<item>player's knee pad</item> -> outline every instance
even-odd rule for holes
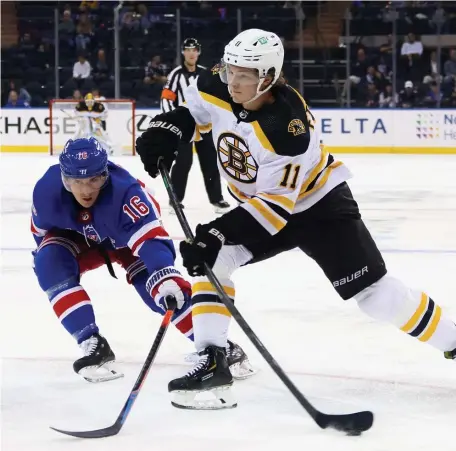
[[[41,288],[46,292],[53,287],[70,279],[73,279],[79,282],[79,265],[73,253],[65,247],[59,244],[49,244],[38,249],[34,257],[34,270]]]
[[[392,323],[399,327],[406,323],[410,316],[416,309],[420,302],[421,297],[421,293],[417,291],[409,289],[404,283],[388,274],[376,282],[356,295],[355,298],[361,310],[368,315],[378,320]]]
[[[227,295],[234,301],[235,295],[234,285],[231,280],[231,276],[234,270],[245,264],[252,258],[252,254],[243,246],[238,245],[236,246],[223,246],[219,253],[216,261],[212,269],[215,275],[222,285]],[[217,292],[206,276],[201,277],[194,277],[192,288],[193,306],[197,303],[215,302],[219,303]]]
[[[220,323],[223,328],[226,320],[230,315],[227,309],[220,300],[216,289],[210,282],[207,277],[197,277],[193,279],[192,292],[192,305],[193,325],[201,318],[206,317],[206,314],[212,314],[215,321]],[[215,275],[221,284],[226,295],[234,302],[235,298],[235,289],[231,277],[233,271],[252,259],[252,254],[243,246],[223,246],[212,269]]]
[[[215,275],[220,279],[230,279],[233,272],[238,268],[248,262],[252,258],[252,254],[245,247],[240,245],[234,246],[223,246],[220,251],[218,255],[217,259],[212,269]]]

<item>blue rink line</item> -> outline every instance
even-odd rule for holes
[[[388,249],[380,249],[381,253],[402,254],[431,254],[429,255],[436,254],[434,255],[450,254],[448,255],[456,254],[456,249],[448,249],[444,250],[434,249],[403,249],[392,248]],[[12,247],[1,247],[0,250],[2,252],[31,252],[37,248]],[[296,248],[291,251],[295,252],[300,250]]]

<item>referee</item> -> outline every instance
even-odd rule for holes
[[[201,50],[201,46],[195,38],[187,38],[182,45],[182,52],[185,62],[173,69],[169,74],[161,96],[161,108],[163,112],[171,111],[185,102],[183,91],[189,85],[191,81],[196,79],[205,68],[197,63]],[[210,134],[206,134],[203,140],[194,143],[199,159],[207,194],[210,202],[215,208],[216,213],[223,213],[231,207],[223,198],[221,188],[220,177],[217,165],[216,154]],[[184,198],[187,182],[193,159],[192,143],[180,142],[177,157],[171,171],[171,179],[178,199],[183,209],[182,202]]]

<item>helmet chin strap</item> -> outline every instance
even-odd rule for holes
[[[260,91],[260,88],[263,83],[265,79],[263,78],[264,79],[260,79],[260,80],[257,87],[257,92],[255,96],[251,99],[246,102],[243,102],[244,105],[247,105],[255,100],[272,88],[272,83],[269,84],[264,90]]]

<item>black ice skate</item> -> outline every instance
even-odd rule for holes
[[[123,377],[123,374],[116,371],[111,367],[115,360],[115,356],[106,339],[98,334],[94,334],[79,345],[84,353],[84,356],[74,362],[73,367],[74,371],[89,382],[105,382]]]
[[[176,407],[186,409],[209,410],[213,410],[229,408],[233,408],[237,406],[231,392],[231,387],[233,383],[233,379],[229,369],[226,357],[226,349],[214,346],[210,346],[200,353],[199,359],[194,368],[182,377],[171,381],[168,386],[168,390],[172,396],[172,405]]]
[[[212,204],[214,207],[216,215],[217,214],[223,214],[230,210],[231,206],[229,203],[222,199],[221,201],[216,202]]]
[[[448,351],[444,353],[445,358],[449,359],[456,360],[456,349],[452,350],[454,351]]]
[[[232,375],[235,380],[241,380],[246,379],[256,374],[257,370],[251,364],[247,355],[239,345],[229,340],[228,340],[226,348],[226,354],[229,368]],[[185,361],[195,364],[199,361],[199,355],[196,351],[185,356]]]
[[[239,380],[246,379],[252,376],[258,372],[250,363],[247,355],[239,345],[228,340],[226,350],[227,359],[230,371],[234,379]]]

